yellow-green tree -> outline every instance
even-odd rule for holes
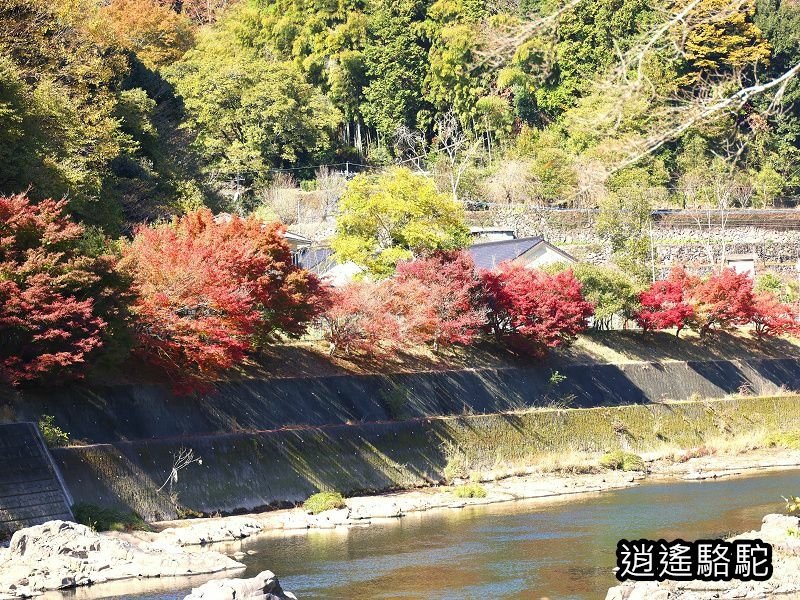
[[[758,27],[753,22],[754,2],[750,0],[744,2],[735,10],[731,10],[730,0],[703,0],[692,12],[691,18],[696,19],[700,22],[689,30],[684,46],[685,54],[692,68],[690,75],[698,77],[707,72],[716,73],[745,68],[751,65],[768,63],[771,53],[769,44]]]
[[[408,168],[395,168],[380,175],[360,174],[350,182],[341,200],[336,234],[331,244],[340,261],[350,260],[365,267],[375,276],[384,277],[391,275],[397,263],[434,250],[450,250],[464,247],[468,241],[469,231],[464,220],[463,206],[446,194],[439,193],[430,177],[412,173]]]
[[[122,47],[135,53],[146,66],[155,69],[178,60],[192,45],[194,36],[191,22],[185,15],[175,13],[168,5],[156,0],[114,0],[102,8],[103,15],[108,21],[108,26],[115,38]]]

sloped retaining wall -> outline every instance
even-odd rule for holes
[[[169,473],[174,455],[182,448],[191,448],[203,461],[182,471],[175,487],[178,500],[184,506],[204,512],[248,510],[274,503],[299,502],[322,488],[349,493],[418,486],[441,480],[445,475],[466,474],[473,470],[506,469],[533,464],[541,455],[575,450],[602,451],[620,446],[622,435],[631,450],[642,452],[666,443],[684,447],[699,446],[715,436],[800,429],[800,401],[793,397],[769,397],[596,408],[584,410],[539,410],[506,414],[448,417],[396,422],[358,424],[117,443],[55,449],[54,454],[76,501],[133,509],[149,520],[175,516],[165,493],[156,491]]]
[[[0,424],[0,533],[14,531],[23,527],[40,524],[52,519],[71,519],[70,500],[65,491],[58,473],[35,424],[31,423],[15,423],[13,424]]]
[[[800,389],[800,358],[740,360],[578,365],[483,369],[402,374],[256,380],[220,384],[214,394],[198,397],[175,397],[167,387],[153,386],[79,387],[27,392],[12,404],[15,420],[37,420],[42,414],[55,415],[55,423],[75,438],[94,443],[271,429],[297,425],[317,426],[410,419],[444,415],[498,413],[568,401],[573,408],[643,403],[668,399],[681,400],[695,395],[713,399],[744,391],[756,394],[774,394],[783,389]],[[550,378],[556,368],[566,379],[554,386]]]

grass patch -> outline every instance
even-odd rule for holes
[[[131,531],[136,530],[151,531],[150,526],[138,515],[134,513],[121,511],[115,509],[105,508],[90,504],[76,504],[73,508],[73,513],[77,522],[88,526],[97,531]]]
[[[777,432],[766,436],[765,443],[767,447],[777,447],[795,450],[800,450],[800,432]]]
[[[620,450],[616,450],[603,455],[600,460],[600,465],[605,468],[614,470],[631,471],[641,471],[645,469],[645,465],[642,457],[636,454]]]
[[[453,493],[457,498],[486,498],[487,493],[484,487],[478,483],[468,483],[454,488]]]
[[[308,513],[315,515],[328,510],[344,508],[346,505],[342,494],[335,492],[321,492],[311,496],[304,502],[303,507]]]

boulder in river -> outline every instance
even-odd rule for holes
[[[42,591],[68,588],[130,578],[180,576],[215,573],[227,570],[241,569],[245,566],[218,552],[206,551],[190,551],[173,544],[160,541],[154,543],[122,539],[98,533],[86,526],[66,521],[57,520],[20,530],[13,535],[9,548],[0,555],[0,596],[29,597]]]
[[[242,539],[260,532],[263,527],[262,523],[251,517],[230,517],[214,519],[201,519],[190,522],[187,526],[166,528],[157,536],[162,540],[173,541],[180,546],[199,545],[215,542]]]
[[[212,580],[201,586],[192,590],[192,593],[183,600],[298,600],[294,594],[283,590],[275,574],[268,570],[260,573],[255,578],[245,579],[232,579]]]

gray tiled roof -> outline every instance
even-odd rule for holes
[[[468,248],[477,268],[490,269],[497,267],[500,263],[511,260],[514,260],[544,240],[539,236],[507,240],[502,240],[475,244]]]

